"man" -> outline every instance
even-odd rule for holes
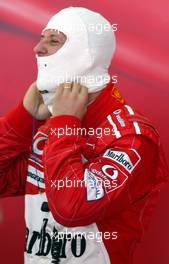
[[[156,130],[147,119],[127,105],[116,86],[112,82],[108,70],[115,48],[115,38],[110,23],[100,15],[84,8],[75,8],[71,7],[63,10],[53,16],[42,33],[40,41],[34,49],[37,57],[38,73],[37,81],[30,86],[22,102],[13,110],[0,120],[1,143],[0,148],[0,197],[20,195],[25,195],[26,240],[25,257],[25,263],[67,263],[71,264],[82,263],[91,264],[95,263],[102,264],[114,263],[118,264],[131,263],[135,246],[140,240],[148,223],[161,183],[167,179],[167,169],[162,153],[158,134]],[[100,35],[96,29],[98,24],[103,27]]]

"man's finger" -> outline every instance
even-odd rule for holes
[[[81,86],[80,94],[83,96],[88,96],[88,88],[85,86]]]
[[[81,84],[77,83],[78,82],[73,82],[72,89],[72,93],[76,94],[80,93],[81,89]]]
[[[63,93],[64,89],[64,84],[60,84],[56,89],[56,95],[61,95]]]
[[[65,82],[63,85],[64,88],[63,93],[66,94],[71,92],[72,90],[72,86],[74,85],[70,82]]]

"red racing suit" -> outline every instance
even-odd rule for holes
[[[72,264],[91,264],[95,263],[102,264],[122,264],[132,263],[132,257],[136,245],[140,240],[149,221],[161,184],[166,181],[168,174],[166,163],[161,149],[158,132],[145,117],[138,113],[130,106],[125,103],[117,88],[112,84],[108,84],[94,102],[90,104],[82,122],[77,118],[69,115],[53,117],[43,122],[34,120],[21,103],[16,108],[0,119],[0,197],[20,195],[25,195],[26,240],[25,257],[25,264],[57,263]]]

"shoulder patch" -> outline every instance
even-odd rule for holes
[[[132,149],[126,149],[124,152],[124,149],[118,148],[114,149],[110,149],[106,150],[106,151],[103,155],[104,158],[107,158],[115,162],[115,164],[117,164],[123,167],[127,172],[131,174],[135,168],[139,163],[141,161],[141,157],[140,156],[136,150],[131,148]]]
[[[104,190],[102,184],[102,182],[88,169],[86,169],[84,174],[85,188],[86,186],[87,196],[87,201],[93,201],[101,199],[103,196],[104,198]]]

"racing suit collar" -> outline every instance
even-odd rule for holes
[[[91,128],[97,128],[106,117],[107,115],[121,107],[125,104],[125,101],[119,90],[115,85],[110,82],[91,104],[88,106],[87,111],[82,121],[82,127]]]

